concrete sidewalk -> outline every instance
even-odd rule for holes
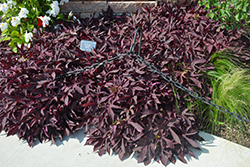
[[[18,139],[16,135],[14,136],[6,137],[6,133],[0,133],[0,153],[1,167],[73,167],[144,167],[143,163],[138,164],[134,155],[123,161],[120,161],[117,155],[110,155],[106,154],[101,157],[99,157],[97,153],[93,153],[93,146],[84,146],[84,144],[87,139],[82,130],[73,135],[68,136],[70,137],[65,137],[63,141],[58,140],[54,146],[51,142],[42,143],[36,143],[34,147],[30,148],[26,142]],[[171,163],[166,166],[171,167],[241,167],[250,167],[250,149],[215,136],[200,131],[200,135],[207,141],[199,142],[202,151],[191,149],[196,155],[197,159],[186,155],[185,158],[189,164],[185,164],[178,160],[176,161],[176,165]],[[148,167],[163,167],[163,165],[153,161]]]

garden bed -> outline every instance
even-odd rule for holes
[[[52,25],[45,25],[38,18],[38,25],[46,27],[43,31],[39,28],[33,29],[34,38],[30,46],[26,45],[16,46],[17,51],[13,52],[6,41],[0,43],[1,78],[0,93],[1,100],[0,107],[0,130],[8,131],[7,136],[17,134],[19,138],[25,138],[31,147],[37,138],[40,142],[51,140],[54,144],[56,136],[60,138],[83,128],[87,129],[88,140],[86,144],[94,146],[94,151],[101,155],[112,150],[120,159],[124,159],[135,151],[138,155],[138,162],[144,162],[145,166],[153,159],[166,165],[168,161],[175,162],[175,154],[182,162],[186,163],[184,154],[195,155],[187,148],[191,147],[199,149],[196,140],[202,140],[197,131],[208,128],[213,122],[225,125],[235,125],[235,120],[222,122],[224,115],[215,109],[215,103],[224,106],[230,107],[231,110],[223,110],[221,106],[216,108],[228,113],[239,105],[247,103],[249,96],[246,95],[249,79],[249,41],[237,30],[227,30],[221,27],[222,23],[206,17],[207,11],[196,4],[184,5],[159,2],[157,5],[147,6],[131,15],[124,13],[118,16],[110,7],[95,16],[88,18],[78,18],[65,16],[56,22],[56,26]],[[230,77],[220,78],[229,75],[235,76],[234,69],[242,73],[240,77],[245,76],[234,81],[242,81],[233,90],[243,90],[240,95],[243,99],[232,105],[230,101],[230,90],[223,94],[217,94],[222,84]],[[91,52],[80,50],[80,44],[81,40],[96,41],[96,46]],[[243,137],[248,137],[248,124],[236,122],[240,129],[245,131]],[[247,118],[248,111],[241,113]],[[224,100],[227,94],[229,102]],[[19,35],[10,34],[15,37]],[[139,37],[140,32],[142,42]],[[247,109],[248,105],[243,110]]]

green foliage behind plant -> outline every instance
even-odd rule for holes
[[[222,21],[224,23],[223,27],[226,27],[227,30],[233,29],[237,29],[241,28],[245,30],[249,35],[249,28],[250,18],[248,13],[250,8],[250,0],[227,0],[223,1],[213,0],[199,0],[199,4],[205,6],[205,10],[209,10],[209,13],[206,15],[217,21],[218,20]]]

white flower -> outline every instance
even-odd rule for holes
[[[51,5],[50,5],[52,9],[53,10],[47,10],[49,11],[45,12],[51,16],[51,14],[54,18],[55,17],[59,14],[60,10],[58,3],[58,1],[53,1]]]
[[[30,43],[26,44],[24,44],[24,47],[30,48],[31,44],[30,46]],[[20,49],[22,45],[21,44],[17,44],[17,45]]]
[[[8,8],[9,8],[7,4],[5,3],[1,4],[0,5],[0,11],[4,12],[3,13],[7,12]]]
[[[61,0],[60,5],[64,5],[62,4],[67,3],[70,1],[68,0]]]
[[[33,34],[31,33],[27,33],[27,30],[24,36],[25,36],[25,41],[27,42],[32,41]]]
[[[8,24],[6,23],[0,23],[0,27],[1,31],[3,31],[8,28]]]
[[[53,1],[51,5],[58,6],[59,5],[58,1]]]
[[[42,20],[43,24],[43,27],[47,27],[45,26],[49,25],[50,17],[46,16],[39,16],[41,17],[37,17]]]
[[[49,10],[45,13],[50,15],[48,16],[51,16],[51,10]]]
[[[7,2],[7,6],[8,4],[9,8],[13,8],[11,7],[17,5],[15,4],[17,3],[11,0],[8,0]]]
[[[53,17],[55,17],[59,14],[60,10],[59,6],[58,1],[53,1],[53,3],[51,5],[52,10],[51,13]]]
[[[19,17],[22,18],[26,18],[28,13],[30,12],[25,8],[21,8],[21,11],[19,13]]]
[[[68,16],[71,17],[73,16],[73,12],[71,11]]]
[[[73,20],[75,20],[79,23],[77,24],[81,24],[82,23],[78,20],[80,19],[78,19],[74,16],[73,15]]]
[[[11,23],[13,27],[14,27],[20,24],[20,18],[18,17],[12,17]]]

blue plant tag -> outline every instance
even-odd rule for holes
[[[92,41],[82,40],[81,39],[80,48],[82,51],[86,51],[91,52],[91,48],[92,49],[96,48],[96,42]]]

